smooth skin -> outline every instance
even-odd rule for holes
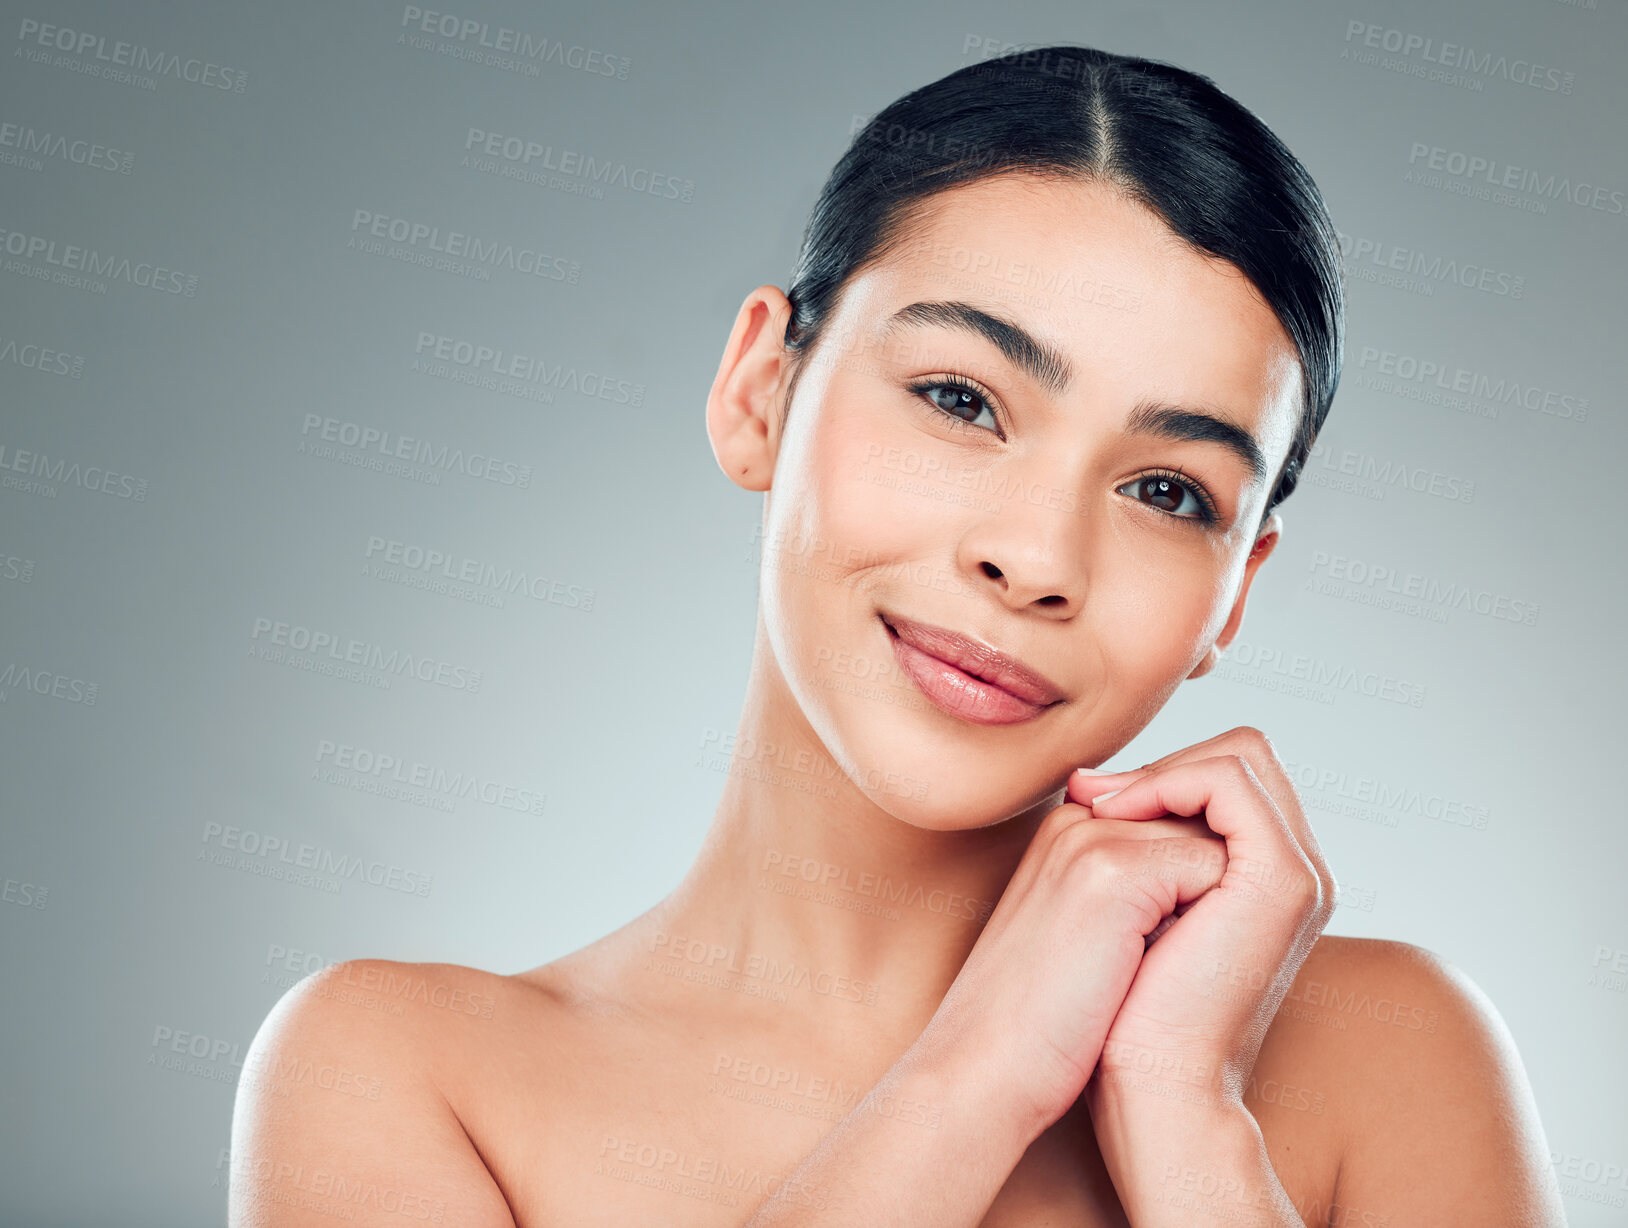
[[[511,977],[458,966],[354,960],[305,979],[279,1001],[254,1040],[234,1115],[229,1222],[237,1228],[428,1222],[498,1228],[653,1225],[1062,1227],[1564,1225],[1539,1116],[1513,1040],[1487,997],[1455,968],[1411,944],[1322,936],[1338,887],[1268,735],[1242,726],[1127,771],[1083,777],[1136,737],[1183,681],[1208,674],[1239,630],[1250,584],[1281,538],[1283,520],[1264,505],[1294,430],[1300,377],[1291,342],[1238,270],[1183,246],[1154,215],[1104,184],[1007,174],[933,196],[909,226],[910,241],[851,280],[785,411],[794,365],[783,343],[790,304],[775,286],[758,286],[741,305],[707,403],[707,430],[721,470],[763,500],[763,563],[754,659],[728,777],[703,849],[677,889],[649,912],[580,951]],[[883,611],[978,637],[1052,679],[1065,698],[1017,725],[976,725],[933,707],[895,665]],[[1025,369],[987,336],[937,320],[883,333],[899,308],[952,299],[1018,323],[1070,367],[1066,384]],[[1131,409],[1148,398],[1204,407],[1250,433],[1270,463],[1263,477],[1220,443],[1126,433]],[[1182,483],[1161,497],[1143,480],[1157,472]],[[922,386],[952,373],[977,392]]]

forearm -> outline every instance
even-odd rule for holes
[[[997,1071],[981,1069],[966,1047],[934,1043],[924,1036],[795,1170],[778,1193],[763,1204],[745,1228],[850,1228],[856,1224],[886,1228],[975,1228],[1028,1147],[1048,1123],[1018,1104]]]
[[[1093,1088],[1090,1103],[1095,1136],[1130,1223],[1139,1228],[1301,1228],[1305,1225],[1273,1168],[1259,1126],[1241,1103],[1228,1104],[1208,1098],[1197,1104],[1151,1094],[1146,1088],[1117,1094]]]

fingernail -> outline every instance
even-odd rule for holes
[[[1095,806],[1105,800],[1114,796],[1124,790],[1120,789],[1116,789],[1104,793],[1091,799],[1091,805]]]
[[[1106,769],[1101,767],[1097,768],[1080,767],[1076,769],[1076,774],[1087,776],[1112,776],[1122,774],[1119,770]]]

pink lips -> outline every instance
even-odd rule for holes
[[[1030,720],[1064,697],[1059,687],[1018,661],[983,644],[947,630],[889,614],[881,615],[900,666],[930,701],[949,714],[978,724],[1009,724]]]

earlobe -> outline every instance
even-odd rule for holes
[[[1236,636],[1241,626],[1249,589],[1261,565],[1281,541],[1283,527],[1281,517],[1275,511],[1267,517],[1255,539],[1245,563],[1245,572],[1227,622],[1210,647],[1204,657],[1189,675],[1189,679],[1200,677],[1212,671],[1219,662],[1222,654]]]
[[[784,336],[791,312],[790,302],[776,286],[762,285],[748,294],[737,315],[707,401],[706,426],[715,458],[723,472],[741,488],[760,492],[770,489],[779,440],[779,395],[786,367]]]
[[[1188,675],[1189,680],[1201,677],[1209,673],[1219,663],[1220,652],[1216,645],[1212,644],[1201,661]]]

